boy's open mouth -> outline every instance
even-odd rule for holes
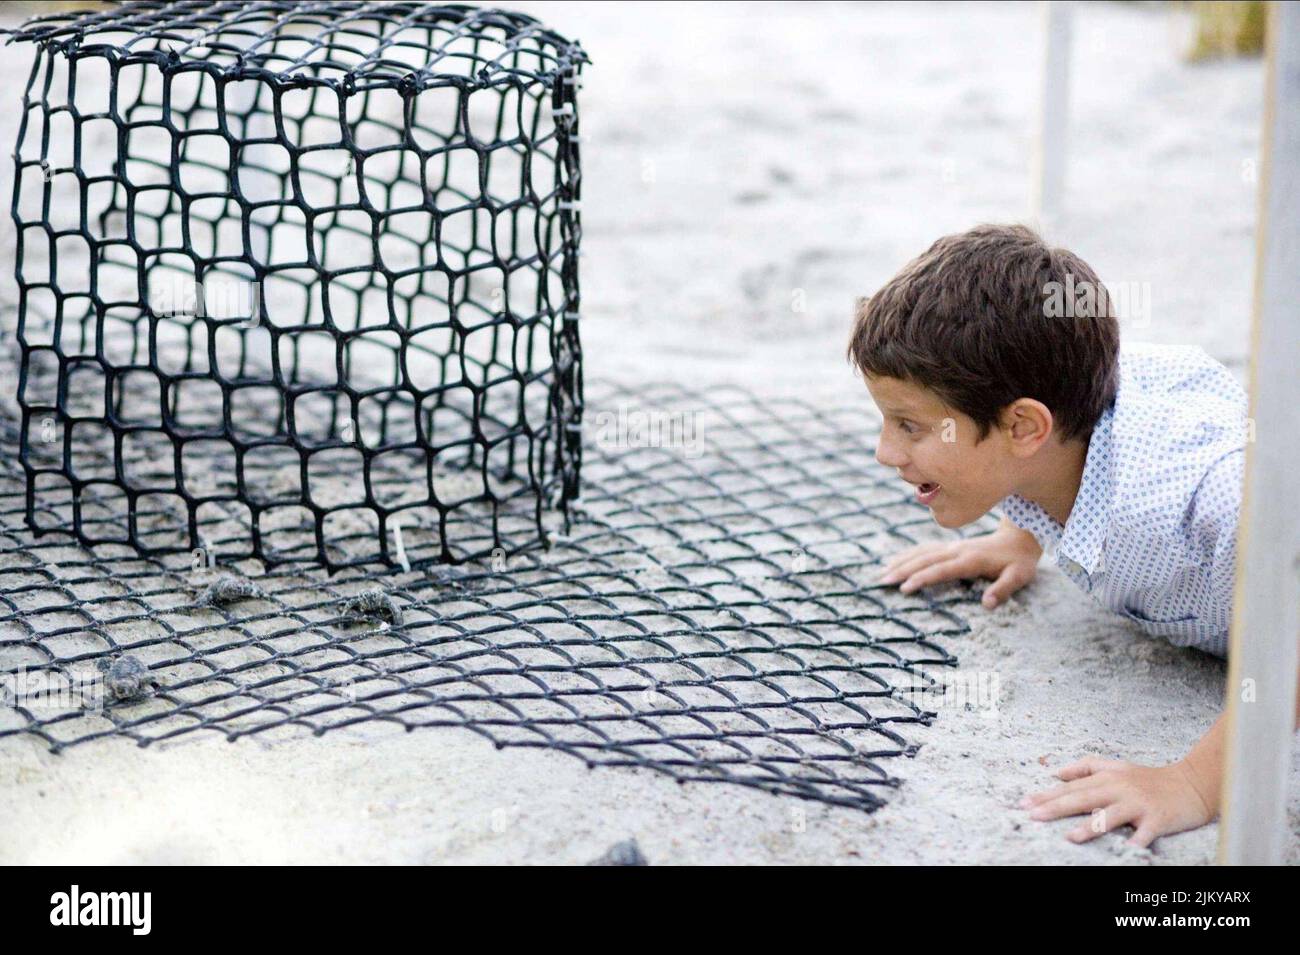
[[[919,503],[928,506],[935,500],[942,489],[940,484],[932,482],[924,482],[916,486],[916,496]]]

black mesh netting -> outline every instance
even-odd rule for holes
[[[690,390],[667,385],[633,390],[589,386],[585,512],[551,550],[402,573],[374,565],[335,573],[290,564],[266,572],[252,559],[199,568],[182,555],[145,558],[121,544],[84,549],[62,536],[34,539],[23,525],[24,480],[12,457],[13,428],[6,431],[0,492],[0,661],[10,686],[0,734],[34,733],[55,749],[106,736],[127,736],[144,744],[206,729],[229,736],[327,730],[369,720],[470,728],[500,745],[558,748],[594,765],[648,766],[683,780],[727,781],[830,802],[874,809],[880,788],[896,785],[886,760],[914,753],[905,726],[930,721],[925,692],[955,659],[944,643],[967,630],[956,609],[974,597],[965,589],[907,596],[873,582],[881,555],[927,533],[933,522],[892,473],[875,465],[861,407],[824,408],[798,400],[764,401],[733,389]],[[93,686],[94,663],[123,653],[140,661],[157,688],[117,702],[109,691],[91,708],[57,705],[60,686]],[[214,547],[241,530],[217,521],[207,530]],[[378,480],[405,484],[408,475],[393,471]]]
[[[582,386],[577,326],[578,166],[575,95],[582,52],[525,16],[420,3],[133,3],[85,19],[51,18],[20,34],[39,45],[21,120],[14,193],[19,297],[0,332],[0,400],[19,399],[0,419],[0,736],[31,733],[55,750],[111,736],[149,744],[206,729],[230,737],[320,732],[367,721],[469,728],[500,745],[557,748],[595,765],[645,766],[684,780],[726,781],[870,810],[895,783],[887,759],[915,752],[902,731],[933,716],[926,697],[954,660],[944,642],[967,629],[955,609],[972,598],[965,588],[907,596],[873,583],[880,558],[933,526],[896,476],[875,464],[862,409],[675,386]]]
[[[440,539],[430,558],[449,562],[544,545],[553,507],[562,524],[579,489],[581,393],[577,256],[581,233],[577,92],[584,51],[527,16],[455,5],[340,2],[200,2],[130,3],[93,14],[62,14],[28,23],[10,38],[34,42],[37,52],[20,108],[13,201],[17,240],[20,455],[33,494],[63,497],[56,526],[93,545],[110,529],[145,553],[202,549],[200,527],[235,508],[245,511],[244,552],[268,561],[310,560],[337,568],[346,538],[352,561],[405,562],[399,526],[417,526]],[[425,477],[385,496],[374,474],[398,468]],[[323,487],[321,475],[349,469],[356,479]],[[272,471],[298,480],[259,486],[256,476]],[[296,534],[304,519],[316,526],[311,540]]]

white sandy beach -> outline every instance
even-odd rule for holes
[[[908,727],[920,755],[888,764],[906,782],[873,814],[718,784],[678,784],[649,770],[594,768],[560,752],[496,748],[465,729],[402,730],[375,723],[327,733],[229,742],[201,733],[142,749],[125,740],[97,741],[53,756],[34,738],[0,739],[0,863],[585,863],[619,840],[635,838],[651,863],[1202,864],[1214,861],[1217,826],[1158,840],[1152,851],[1127,848],[1120,833],[1077,847],[1064,839],[1073,822],[1032,823],[1015,803],[1050,782],[1050,768],[1091,753],[1155,764],[1180,758],[1213,721],[1223,700],[1224,664],[1195,652],[1177,650],[1104,613],[1047,566],[1037,581],[995,612],[969,611],[972,633],[948,644],[966,672],[998,674],[997,712],[944,707],[933,727]],[[582,94],[584,255],[581,264],[585,373],[593,379],[737,382],[758,393],[863,403],[864,429],[873,409],[843,357],[852,305],[937,237],[982,222],[1026,217],[1040,36],[1034,4],[687,4],[515,3],[584,45],[591,57]],[[1251,300],[1262,65],[1255,59],[1187,65],[1178,57],[1176,25],[1164,7],[1098,3],[1077,6],[1067,217],[1048,237],[1081,253],[1107,281],[1150,285],[1151,309],[1124,327],[1125,340],[1200,344],[1244,378]],[[1292,771],[1288,862],[1300,863],[1300,758]],[[26,81],[25,51],[8,48],[0,73],[12,104]],[[0,137],[13,142],[16,108],[0,110]],[[13,301],[12,269],[5,265],[0,300]]]

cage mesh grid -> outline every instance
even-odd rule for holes
[[[897,785],[887,761],[914,754],[906,726],[932,721],[925,695],[957,660],[944,644],[967,630],[959,609],[978,598],[965,586],[905,596],[874,582],[882,554],[931,533],[932,520],[888,471],[875,464],[860,407],[819,407],[801,400],[760,400],[737,389],[662,385],[629,390],[597,382],[589,387],[585,513],[549,551],[396,573],[378,564],[328,575],[320,568],[287,564],[263,574],[256,559],[196,568],[181,555],[141,556],[129,547],[34,539],[23,526],[24,479],[8,453],[0,470],[0,650],[11,705],[0,711],[0,735],[33,734],[55,751],[106,737],[126,737],[145,745],[207,730],[230,738],[326,731],[377,720],[407,727],[454,726],[470,729],[497,744],[558,749],[595,766],[646,766],[682,781],[719,781],[869,810],[882,804],[881,791]],[[96,661],[124,653],[135,656],[159,683],[152,696],[85,709],[39,692],[41,687],[83,686]],[[688,413],[698,446],[656,446],[643,415]],[[349,596],[380,587],[398,610],[392,622],[355,620],[345,609]],[[219,573],[250,579],[262,592],[254,598],[205,607],[202,595]],[[219,543],[225,533],[215,520],[208,536]],[[12,426],[2,435],[8,451],[16,438]]]
[[[50,269],[47,283],[20,274],[20,415],[0,422],[0,672],[5,678],[0,736],[32,734],[55,751],[114,736],[145,745],[209,731],[232,739],[323,732],[360,723],[466,727],[499,745],[560,749],[593,765],[647,766],[680,780],[722,781],[871,810],[896,783],[888,760],[913,754],[906,727],[931,721],[932,669],[955,665],[944,643],[967,630],[959,614],[968,589],[903,596],[872,581],[881,554],[926,533],[931,520],[873,460],[859,409],[757,399],[740,391],[598,385],[586,399],[616,426],[612,443],[589,424],[580,519],[540,552],[544,502],[576,500],[584,398],[577,330],[578,155],[575,98],[582,52],[524,16],[417,4],[137,3],[88,18],[49,17],[19,33],[41,47],[24,116],[41,118],[20,143],[13,212],[21,235],[30,216],[41,241],[18,244],[23,263]],[[417,232],[358,228],[345,214],[431,202],[434,215],[490,211],[493,241],[504,210],[491,179],[519,145],[522,191],[536,197],[536,259],[490,282],[483,276],[514,261],[476,243],[472,223],[458,262],[427,267]],[[384,447],[401,422],[438,424],[373,365],[384,354],[403,377],[447,375],[448,358],[483,372],[479,389],[440,392],[435,412],[489,431],[433,470],[420,447]],[[698,455],[636,442],[625,420],[647,410],[685,409],[707,436]],[[279,267],[286,225],[310,234],[308,215],[329,223],[323,257],[367,245],[371,260],[315,271]],[[61,686],[104,691],[97,665],[122,656],[142,662],[157,689],[127,700],[71,705]],[[487,466],[495,437],[529,438],[525,508],[505,509],[511,470]],[[296,399],[331,391],[317,376],[333,363],[343,397],[300,417],[317,428],[278,450],[261,423],[297,424]],[[475,317],[493,337],[479,354],[459,316],[448,323],[461,341],[420,348],[422,307]],[[192,274],[201,293],[153,308],[142,255],[147,248],[164,273]],[[497,410],[490,374],[508,329],[511,361],[540,375]],[[79,256],[58,243],[91,235],[97,268],[87,289],[61,287]],[[527,142],[498,142],[512,93],[534,104]],[[261,278],[255,310],[209,301],[215,288]],[[321,127],[334,125],[348,149],[274,150]],[[223,171],[198,140],[215,133],[233,169],[225,195],[207,179]],[[421,466],[437,502],[460,501],[445,511],[406,497]],[[168,162],[147,142],[169,115],[199,124],[167,132]],[[355,596],[379,591],[393,619],[355,614]],[[81,109],[95,67],[117,100]],[[242,599],[209,600],[213,585],[234,579],[251,588]],[[349,344],[388,331],[398,339],[363,357]],[[474,154],[469,189],[453,167],[464,145]],[[351,504],[359,476],[378,521]],[[164,427],[141,425],[131,414],[157,407]],[[393,516],[403,519],[402,555],[390,549]],[[75,529],[79,538],[37,536],[35,530]],[[186,493],[150,490],[172,475]],[[402,145],[362,141],[399,131]],[[507,38],[489,56],[483,33]],[[428,113],[441,91],[455,106]],[[66,184],[76,206],[52,202]],[[389,267],[405,247],[410,271]],[[483,122],[493,149],[473,135]]]
[[[208,548],[199,528],[235,507],[248,531],[241,552],[269,561],[314,560],[336,570],[345,548],[354,562],[399,561],[397,527],[405,524],[440,540],[424,559],[454,562],[541,545],[579,491],[582,389],[577,321],[580,181],[576,100],[583,50],[523,15],[421,3],[149,2],[34,20],[12,35],[39,48],[22,106],[12,210],[18,236],[20,459],[26,469],[28,520],[35,530],[70,530],[86,545],[110,527],[147,554]],[[400,466],[413,477],[399,494],[378,495],[376,474]],[[314,475],[336,473],[346,461],[357,478],[322,495]],[[267,495],[258,477],[296,471],[300,480]],[[39,498],[60,497],[56,520],[41,525]],[[316,525],[312,542],[296,534],[304,519]]]

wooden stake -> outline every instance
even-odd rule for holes
[[[1287,790],[1294,739],[1297,668],[1300,658],[1300,504],[1296,476],[1300,471],[1300,4],[1269,3],[1268,59],[1260,171],[1250,388],[1255,439],[1247,450],[1227,693],[1227,746],[1218,860],[1224,864],[1281,864],[1284,855]]]
[[[1068,132],[1072,13],[1068,0],[1046,0],[1043,4],[1044,30],[1043,68],[1038,128],[1033,163],[1033,175],[1031,187],[1031,217],[1039,229],[1047,229],[1058,223],[1063,215],[1066,171],[1066,147]]]

